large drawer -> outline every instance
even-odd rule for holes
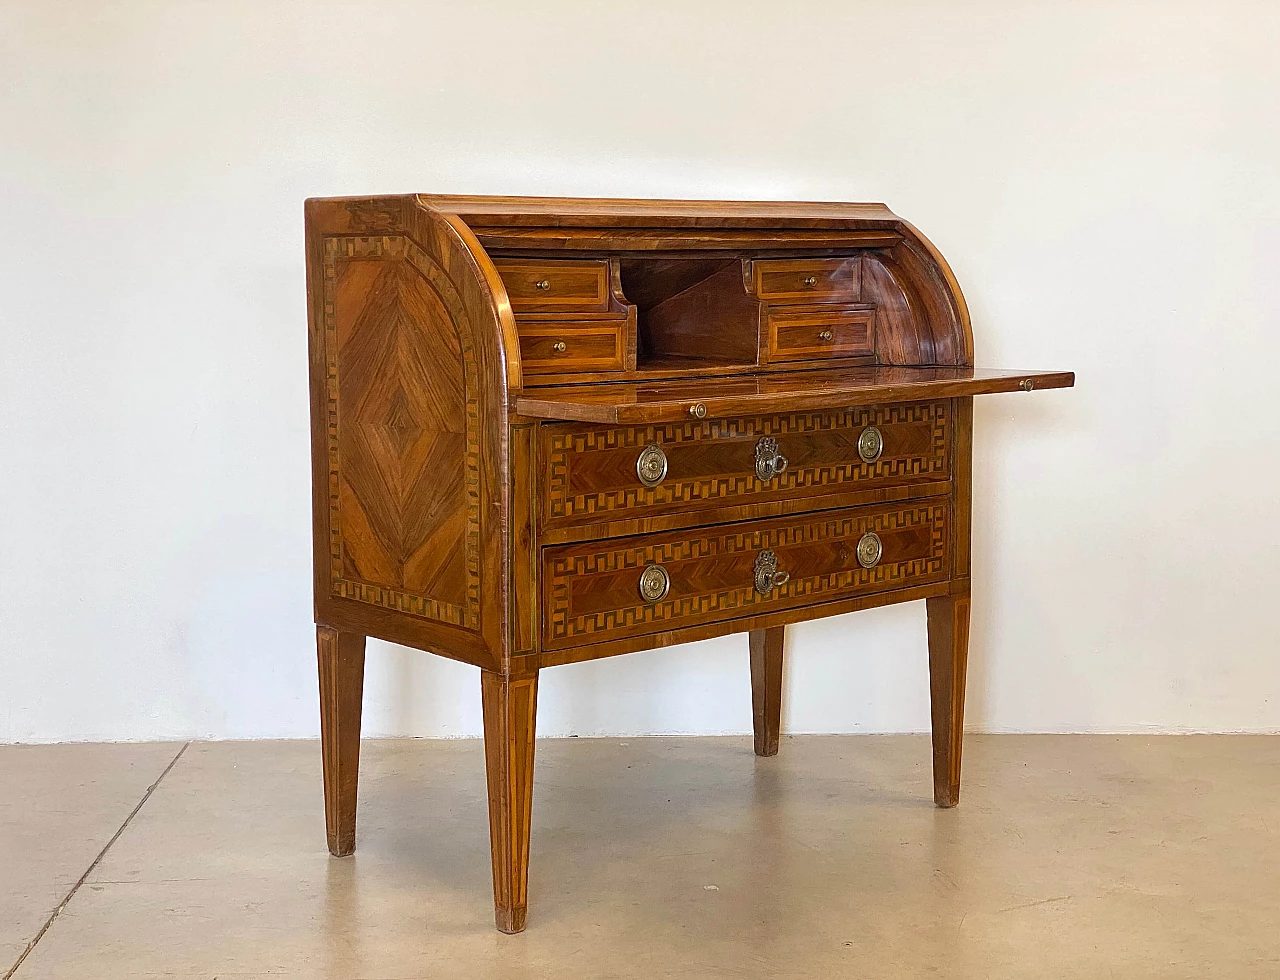
[[[841,509],[800,516],[549,547],[542,551],[543,649],[549,650],[716,622],[873,593],[941,582],[946,578],[950,504],[947,496],[904,503]]]
[[[540,464],[543,470],[543,525],[552,526],[612,521],[771,500],[832,495],[856,489],[945,480],[950,478],[950,402],[942,400],[813,412],[645,426],[608,426],[568,423],[540,426]],[[767,465],[771,452],[785,460],[785,469]]]

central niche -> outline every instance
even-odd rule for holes
[[[641,258],[623,258],[620,263],[621,286],[628,301],[637,307],[637,370],[649,370],[670,367],[756,365],[759,346],[760,303],[746,291],[740,258]]]

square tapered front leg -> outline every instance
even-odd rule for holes
[[[482,698],[496,926],[503,933],[518,933],[524,929],[526,916],[537,688],[537,671],[520,677],[482,671]]]
[[[330,852],[336,856],[347,856],[354,850],[363,682],[365,658],[365,636],[320,625],[317,630],[322,758],[327,840]]]
[[[929,659],[932,714],[933,765],[935,804],[940,807],[953,807],[958,803],[960,786],[964,704],[967,666],[970,599],[968,594],[935,597],[927,600]]]

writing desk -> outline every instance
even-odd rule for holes
[[[736,632],[748,632],[756,754],[778,751],[784,627],[790,623],[903,601],[927,599],[935,802],[945,808],[958,802],[969,613],[972,397],[1073,385],[1072,373],[976,370],[966,302],[944,258],[917,230],[881,205],[593,200],[408,195],[307,201],[306,220],[313,465],[314,579],[328,845],[335,856],[353,851],[365,637],[375,636],[480,667],[497,927],[515,933],[525,925],[537,686],[540,669]]]

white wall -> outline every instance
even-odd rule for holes
[[[1280,5],[1264,3],[782,2],[521,3],[44,2],[0,1],[0,441],[0,740],[298,736],[317,731],[309,587],[309,502],[302,210],[304,196],[410,191],[883,201],[914,222],[948,255],[972,308],[980,365],[1076,369],[1076,390],[982,399],[976,413],[975,597],[968,723],[979,730],[1280,730],[1280,427],[1276,375],[1280,352]],[[751,727],[745,636],[545,672],[540,733],[741,732]],[[797,627],[789,635],[785,726],[792,731],[923,731],[928,723],[923,606],[916,604]],[[372,642],[366,703],[366,732],[460,735],[480,730],[475,670]]]

